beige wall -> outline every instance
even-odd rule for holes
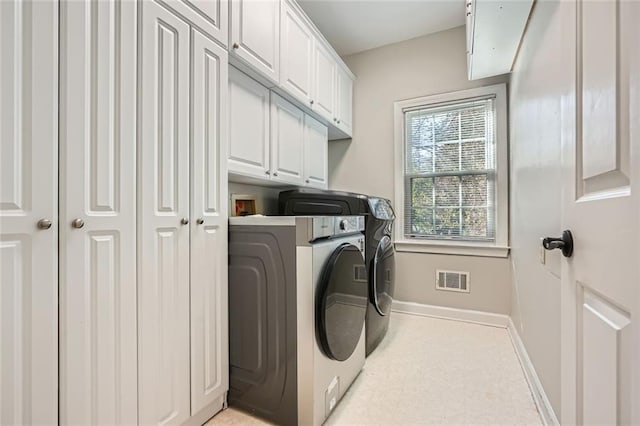
[[[510,89],[511,203],[511,226],[513,285],[512,317],[542,384],[558,418],[560,417],[560,283],[560,251],[546,252],[546,264],[540,262],[540,239],[546,236],[555,236],[561,229],[561,124],[561,107],[562,95],[571,91],[573,76],[563,70],[560,59],[567,50],[562,47],[573,42],[575,35],[563,34],[563,24],[573,18],[559,2],[538,2],[535,7],[512,74]]]
[[[394,199],[393,141],[393,105],[395,101],[506,82],[507,76],[469,82],[466,76],[465,29],[461,27],[348,56],[344,60],[357,77],[354,88],[354,127],[352,140],[329,142],[329,188],[364,193]],[[396,299],[406,301],[509,314],[511,305],[510,268],[508,259],[411,253],[398,253]],[[469,294],[435,291],[435,272],[437,268],[467,271],[471,273]]]
[[[233,194],[248,195],[254,195],[256,198],[256,209],[258,214],[269,215],[278,215],[278,198],[279,192],[284,188],[277,188],[238,183],[234,182],[229,182],[229,199],[230,201]]]

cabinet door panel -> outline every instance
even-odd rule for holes
[[[305,176],[305,183],[310,186],[325,189],[328,187],[328,130],[326,126],[308,115],[305,118],[304,138]]]
[[[141,11],[140,130],[138,172],[139,179],[138,196],[138,278],[139,422],[143,424],[160,423],[181,423],[190,416],[189,353],[189,227],[181,224],[181,220],[189,218],[189,50],[190,29],[188,25],[157,3],[148,1],[141,3]]]
[[[242,174],[264,178],[269,167],[269,90],[241,72],[232,68],[229,77],[229,126],[228,171]]]
[[[189,0],[173,1],[162,0],[181,14],[188,20],[192,22],[223,45],[227,47],[228,41],[229,2],[229,0]]]
[[[315,79],[312,108],[329,121],[333,123],[335,118],[336,74],[336,64],[334,59],[324,45],[320,43],[315,43],[315,53],[314,57],[315,69]]]
[[[228,83],[227,52],[193,30],[192,83],[192,104],[191,151],[192,155],[191,170],[192,177],[191,198],[191,310],[191,411],[192,415],[218,399],[220,410],[228,385],[227,256],[227,187],[226,150],[227,120],[226,112]]]
[[[283,2],[282,6],[281,31],[281,52],[280,61],[281,69],[280,78],[281,86],[300,101],[308,105],[311,98],[313,67],[313,57],[314,37],[308,25],[293,7],[287,2]]]
[[[279,39],[280,35],[280,0],[233,0],[232,4],[231,31],[231,44],[233,53],[240,57],[257,71],[276,83],[279,83],[279,71],[280,49]]]
[[[58,126],[58,4],[53,2],[17,1],[0,1],[0,158],[0,420],[0,424],[55,424],[58,420],[58,311],[57,251],[58,247],[57,198]],[[38,229],[37,222],[48,218],[51,222],[50,229]]]
[[[337,126],[348,135],[352,135],[352,116],[353,82],[348,74],[343,70],[338,68],[337,75],[337,91],[338,95],[337,102]]]
[[[304,112],[278,95],[272,93],[271,102],[271,169],[272,179],[298,185],[303,185],[303,149],[304,127]]]
[[[137,423],[136,241],[135,236],[136,137],[135,114],[136,98],[136,6],[128,1],[110,0],[101,2],[79,1],[65,1],[61,3],[61,61],[64,72],[61,76],[60,131],[61,140],[60,195],[61,229],[60,274],[60,422],[66,424],[110,423]],[[82,228],[73,228],[70,223],[77,218],[85,222]]]

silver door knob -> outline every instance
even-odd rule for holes
[[[37,222],[37,227],[40,229],[45,230],[50,229],[52,225],[52,221],[49,219],[43,218]]]
[[[71,223],[72,227],[78,229],[82,228],[84,225],[84,221],[80,218],[75,218]]]
[[[187,218],[182,218],[180,222],[182,225],[186,225],[189,224],[189,219]]]
[[[200,225],[204,224],[204,218],[198,218],[196,221],[197,224]]]

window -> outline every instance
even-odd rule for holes
[[[506,90],[504,84],[466,91],[396,102],[396,207],[402,206],[398,216],[396,243],[403,243],[413,249],[420,245],[434,245],[441,248],[461,246],[493,248],[506,255],[507,202],[506,197]]]

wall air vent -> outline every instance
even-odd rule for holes
[[[462,292],[469,292],[469,272],[452,271],[436,270],[436,289],[440,290]]]

